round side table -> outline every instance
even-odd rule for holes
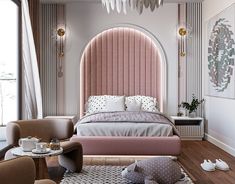
[[[54,156],[62,154],[63,150],[61,147],[59,150],[50,150],[50,152],[43,154],[36,154],[31,152],[27,152],[23,151],[21,147],[16,147],[12,149],[11,152],[14,156],[27,156],[32,157],[35,163],[36,169],[36,178],[37,180],[41,179],[45,179],[49,178],[48,170],[46,162],[46,157]]]

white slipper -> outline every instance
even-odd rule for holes
[[[215,164],[213,164],[210,160],[206,161],[208,160],[204,160],[203,164],[202,162],[201,165],[202,169],[206,171],[215,171]]]
[[[216,159],[216,161],[215,165],[216,169],[223,170],[224,171],[228,171],[229,169],[229,167],[227,163],[220,159]]]

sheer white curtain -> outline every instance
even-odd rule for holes
[[[34,42],[33,35],[29,13],[28,0],[21,0],[22,16],[22,35],[23,69],[22,73],[23,77],[22,84],[23,97],[22,95],[23,101],[23,119],[37,119],[42,118],[43,113],[42,110],[42,99],[40,82],[39,75],[37,60],[35,46]]]

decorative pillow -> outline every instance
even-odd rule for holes
[[[114,101],[119,98],[122,97],[123,99],[123,109],[124,107],[123,111],[125,111],[124,98],[124,96],[119,96],[105,95],[101,95],[99,96],[91,96],[89,97],[87,102],[86,105],[86,114],[91,114],[95,113],[100,112],[110,111],[109,108],[106,107],[107,104],[106,103],[107,100]]]
[[[155,112],[159,112],[158,107],[157,101],[156,98],[148,96],[147,96],[135,95],[137,96],[132,96],[126,97],[126,100],[132,101],[135,100],[141,103],[141,110],[144,111]]]
[[[125,99],[124,96],[106,96],[106,111],[108,112],[121,111],[125,111],[125,102],[124,104]]]
[[[88,99],[88,101],[86,105],[87,106],[86,113],[86,114],[90,114],[100,112],[105,111],[106,103],[106,99],[104,95],[100,96],[90,96]]]
[[[126,107],[126,111],[141,111],[141,102],[138,101],[134,99],[133,100],[129,100],[127,97],[125,102],[127,109]]]

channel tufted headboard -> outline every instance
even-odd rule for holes
[[[84,51],[81,59],[80,68],[80,115],[83,116],[85,104],[90,95],[124,95],[128,96],[135,95],[143,95],[156,97],[159,103],[161,112],[163,108],[165,90],[164,85],[166,80],[164,76],[165,66],[161,58],[162,58],[158,48],[152,39],[140,31],[132,28],[122,27],[109,29],[97,35],[89,42]]]

